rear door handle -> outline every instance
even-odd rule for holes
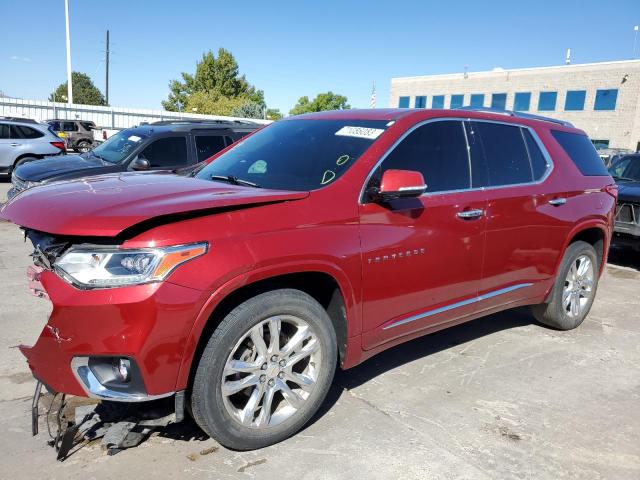
[[[15,146],[20,146],[20,144],[18,143],[10,143],[10,146],[17,147]]]
[[[566,204],[567,200],[566,198],[556,198],[551,200],[550,201],[549,199],[548,204],[555,206],[560,206]]]
[[[481,217],[484,215],[484,210],[480,209],[471,209],[473,210],[468,210],[462,211],[457,213],[457,216],[462,219],[473,219]]]

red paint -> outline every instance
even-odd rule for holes
[[[123,174],[30,189],[5,205],[0,216],[19,225],[59,235],[113,237],[138,223],[169,215],[171,220],[124,238],[123,247],[163,246],[208,241],[209,253],[179,267],[163,283],[116,289],[80,291],[48,270],[38,275],[54,306],[48,325],[56,330],[58,338],[46,327],[34,347],[22,349],[36,375],[56,390],[79,395],[83,394],[68,366],[73,355],[130,355],[138,362],[149,394],[158,394],[186,388],[199,338],[213,311],[227,295],[250,283],[289,273],[321,272],[334,278],[345,302],[348,340],[342,366],[350,368],[381,350],[426,333],[510,307],[542,302],[549,291],[562,255],[573,236],[590,227],[603,231],[606,251],[610,240],[615,198],[609,177],[583,177],[550,134],[550,129],[578,131],[546,122],[485,113],[435,110],[386,110],[325,112],[304,117],[309,120],[344,118],[396,121],[343,176],[323,189],[302,193],[254,189],[162,174]],[[391,209],[378,203],[360,203],[360,192],[373,166],[409,128],[425,120],[442,116],[484,119],[533,127],[554,161],[554,170],[541,184],[427,195],[400,200],[403,207]],[[529,287],[439,313],[394,328],[384,329],[394,322],[524,282]],[[413,173],[383,187],[395,189],[422,179]],[[480,208],[486,215],[474,220],[459,219],[457,212]],[[560,196],[568,202],[556,208],[547,202]],[[182,216],[195,211],[205,212],[199,216]]]

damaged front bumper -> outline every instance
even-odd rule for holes
[[[118,288],[80,291],[50,270],[30,267],[28,274],[30,288],[36,296],[49,298],[53,306],[52,313],[34,346],[20,346],[35,377],[54,392],[114,401],[129,402],[147,401],[171,396],[179,389],[176,384],[187,336],[200,307],[204,303],[203,292],[165,282]],[[126,366],[125,372],[118,371],[118,362]]]

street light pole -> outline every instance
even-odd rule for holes
[[[68,0],[65,0],[65,8],[66,30],[66,44],[67,66],[68,92],[67,97],[69,105],[73,103],[72,71],[71,68],[71,53],[70,40],[69,21],[69,17]]]
[[[636,57],[636,50],[638,35],[639,28],[640,26],[636,25],[635,27],[634,25],[634,37],[633,50],[632,59],[635,59]]]

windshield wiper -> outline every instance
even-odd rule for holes
[[[255,188],[262,188],[258,184],[246,180],[240,179],[238,177],[231,175],[217,175],[213,174],[210,176],[211,180],[224,181],[232,184],[237,185],[247,186]]]

